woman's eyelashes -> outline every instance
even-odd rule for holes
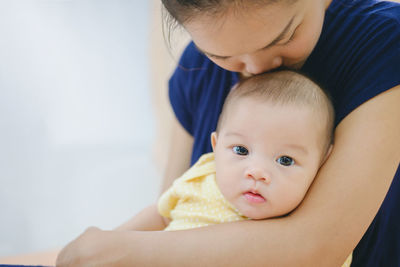
[[[282,43],[278,43],[277,45],[282,46],[288,45],[290,43],[292,43],[290,42],[294,39],[295,33],[294,31],[291,36],[288,38],[290,39],[288,39]]]
[[[206,56],[215,60],[219,60],[221,61],[229,59],[229,57],[219,56],[207,54],[205,54]]]
[[[287,40],[289,41],[287,41],[282,45],[288,45],[294,38],[294,34]]]
[[[248,149],[243,146],[237,145],[232,147],[232,151],[236,154],[241,156],[245,156],[249,154],[249,153]]]
[[[293,158],[289,156],[283,155],[285,156],[281,156],[276,160],[277,162],[278,163],[283,166],[292,166],[295,162]]]

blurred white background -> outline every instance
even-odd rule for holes
[[[121,0],[0,0],[0,257],[49,249],[63,246],[90,225],[94,225],[111,230],[157,198],[160,175],[152,160],[152,144],[156,131],[150,80],[150,58],[151,1]],[[162,42],[156,45],[164,46]]]

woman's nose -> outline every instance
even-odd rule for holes
[[[253,54],[251,55],[247,55],[243,56],[243,61],[244,71],[247,73],[255,75],[258,74],[280,67],[282,64],[282,58],[279,56],[269,57],[267,58],[259,56],[257,54]]]
[[[246,172],[245,176],[248,178],[254,179],[256,181],[260,181],[264,182],[268,184],[271,182],[271,175],[265,170],[261,168],[257,167],[251,167],[246,170]]]

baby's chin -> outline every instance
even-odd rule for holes
[[[252,220],[261,220],[275,218],[282,217],[286,215],[287,214],[283,214],[280,213],[276,214],[247,214],[249,215],[243,214],[243,215]]]
[[[254,220],[261,220],[270,218],[275,217],[280,215],[275,215],[268,212],[263,212],[251,210],[239,210],[241,213],[242,214],[248,218]]]
[[[260,220],[273,218],[282,217],[291,212],[289,212],[281,210],[274,210],[268,209],[260,210],[260,208],[256,208],[242,207],[242,209],[238,209],[240,213],[250,219],[255,220]]]

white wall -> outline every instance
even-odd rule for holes
[[[150,1],[132,0],[0,0],[0,256],[37,251],[62,246],[90,225],[94,225],[110,230],[156,199],[159,183],[158,174],[152,162],[151,147],[155,129],[150,96],[148,56]]]

